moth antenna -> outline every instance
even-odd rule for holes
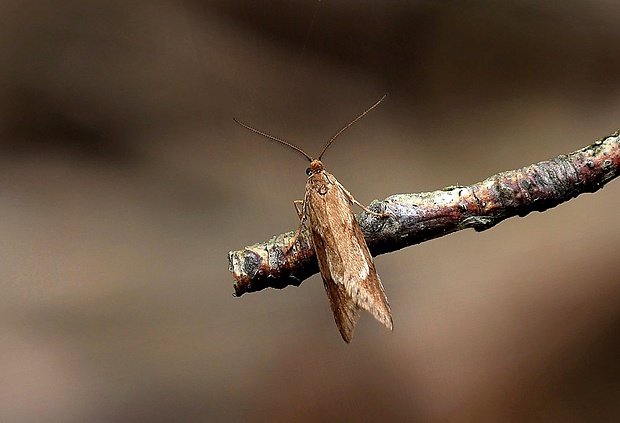
[[[374,104],[354,119],[341,129],[334,135],[330,139],[326,144],[323,149],[319,155],[317,159],[320,160],[322,156],[330,145],[332,144],[335,139],[351,126],[367,114],[376,107],[386,98],[388,94],[387,93],[382,97]]]
[[[308,161],[312,162],[313,159],[305,152],[300,148],[296,146],[291,143],[284,140],[271,135],[249,126],[239,121],[235,117],[233,119],[236,123],[249,130],[264,137],[274,141],[278,142],[287,146],[291,148],[304,156]]]

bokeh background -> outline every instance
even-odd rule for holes
[[[475,182],[493,174],[575,150],[620,128],[620,4],[616,1],[349,1],[317,0],[263,2],[172,0],[94,1],[0,1],[0,420],[4,422],[335,421],[612,421],[620,418],[620,272],[619,181],[551,210],[509,220],[482,234],[467,230],[375,259],[392,306],[396,330],[391,334],[366,314],[362,317],[352,344],[346,346],[337,333],[319,275],[296,287],[234,297],[226,253],[296,228],[298,220],[291,201],[302,197],[307,164],[293,152],[258,137],[233,123],[232,117],[290,140],[314,155],[335,131],[388,91],[386,102],[343,135],[324,157],[324,163],[360,201]]]

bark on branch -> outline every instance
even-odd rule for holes
[[[431,192],[393,195],[382,201],[374,201],[369,207],[372,211],[389,213],[392,217],[382,218],[363,212],[356,216],[373,256],[393,251],[467,228],[483,231],[512,216],[524,216],[533,211],[541,212],[587,192],[595,192],[620,174],[620,132],[617,132],[575,152],[514,170],[499,173],[471,186],[452,186]],[[229,252],[229,268],[235,280],[234,286],[235,296],[258,291],[269,287],[280,289],[290,285],[299,286],[303,280],[318,272],[318,265],[313,248],[307,237],[301,236],[293,247],[286,253],[295,232],[288,232],[237,251]]]

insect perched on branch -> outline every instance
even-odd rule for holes
[[[370,214],[388,218],[389,214],[373,212],[356,200],[337,180],[334,176],[325,170],[321,158],[333,141],[347,129],[381,103],[387,95],[382,98],[346,125],[330,138],[316,159],[312,157],[300,148],[286,141],[253,128],[234,119],[236,123],[262,136],[290,147],[305,157],[310,163],[306,173],[308,177],[305,190],[304,200],[294,201],[300,220],[300,225],[288,249],[294,245],[298,237],[307,232],[303,228],[308,228],[311,234],[312,243],[318,260],[320,271],[338,329],[346,342],[350,344],[361,310],[366,310],[389,329],[393,331],[393,322],[389,304],[361,230],[352,210],[352,203],[356,204]]]

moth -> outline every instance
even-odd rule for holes
[[[368,213],[387,218],[389,214],[373,212],[357,201],[345,187],[341,185],[335,177],[325,170],[321,158],[333,141],[347,129],[381,103],[387,95],[384,95],[381,99],[350,122],[329,139],[317,158],[313,158],[300,148],[284,140],[260,131],[234,119],[236,123],[257,134],[290,147],[305,157],[310,163],[306,173],[308,177],[306,184],[304,199],[294,201],[300,220],[300,225],[291,244],[295,243],[305,225],[309,229],[324,285],[337,326],[345,342],[350,343],[362,309],[366,310],[390,330],[393,330],[393,321],[389,304],[362,232],[352,210],[352,205],[356,204]]]

